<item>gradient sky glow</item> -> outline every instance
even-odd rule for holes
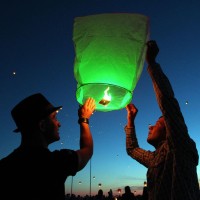
[[[200,92],[199,88],[200,82],[200,61],[199,56],[200,38],[199,13],[200,4],[199,0],[170,0],[165,3],[157,0],[69,0],[49,0],[21,1],[8,0],[1,2],[0,9],[0,106],[1,111],[0,160],[20,145],[20,135],[12,132],[15,128],[10,112],[14,105],[25,97],[34,93],[41,92],[56,106],[62,105],[64,109],[57,115],[61,125],[60,132],[61,140],[49,146],[51,150],[64,148],[79,149],[79,130],[77,113],[78,105],[75,95],[76,89],[76,83],[73,72],[73,66],[75,54],[72,39],[73,23],[74,17],[105,13],[138,13],[148,16],[150,21],[150,39],[156,40],[160,49],[157,60],[170,80],[184,116],[191,137],[195,140],[199,152],[200,150],[200,142],[199,138],[200,128]],[[125,185],[131,186],[132,190],[139,192],[146,180],[146,173],[147,169],[128,156],[125,149],[125,138],[124,127],[126,123],[126,109],[108,112],[95,112],[90,121],[94,142],[94,152],[91,162],[73,178],[73,193],[84,195],[90,193],[90,168],[91,170],[91,183],[92,194],[96,194],[99,188],[97,184],[101,183],[105,196],[111,188],[115,194],[118,188],[123,189]],[[154,150],[146,141],[149,124],[154,124],[161,113],[158,107],[150,78],[147,72],[145,63],[144,68],[133,95],[133,102],[139,110],[136,120],[136,129],[139,143],[142,148],[149,150]],[[66,193],[71,193],[71,184],[72,178],[68,177],[66,184]],[[198,165],[197,170],[200,180],[200,165]]]

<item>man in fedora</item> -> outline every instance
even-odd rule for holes
[[[95,100],[89,97],[84,104],[79,108],[78,113],[79,118],[78,122],[80,126],[80,149],[76,151],[68,149],[66,149],[51,151],[48,149],[48,145],[60,139],[59,132],[60,123],[56,117],[57,113],[63,106],[54,107],[42,94],[38,93],[30,96],[21,101],[12,109],[11,114],[18,128],[13,131],[16,132],[21,132],[21,145],[9,155],[1,160],[0,161],[0,199],[9,200],[13,199],[28,200],[65,200],[65,191],[64,184],[68,176],[74,176],[79,171],[84,168],[91,157],[93,153],[93,141],[89,126],[89,119],[94,111],[95,109]]]

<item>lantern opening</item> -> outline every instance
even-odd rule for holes
[[[99,83],[94,84],[87,84],[79,86],[76,92],[76,96],[79,103],[79,104],[83,105],[87,98],[90,97],[94,98],[97,103],[96,106],[96,110],[101,111],[105,111],[117,110],[123,108],[131,101],[132,97],[132,92],[126,89],[115,85]],[[110,100],[105,98],[105,92],[107,89],[107,93],[111,93],[108,96],[110,96]],[[104,103],[105,104],[107,105],[105,107]],[[112,91],[112,93],[108,92]],[[108,101],[107,104],[106,103],[106,101]],[[108,90],[108,86],[109,88],[109,91]],[[102,103],[99,102],[101,102],[102,100]],[[112,101],[111,99],[112,97]]]
[[[98,104],[101,104],[105,106],[109,104],[111,100],[111,96],[112,95],[108,94],[108,90],[111,88],[108,87],[104,92],[104,96],[102,100],[98,102],[100,103]]]

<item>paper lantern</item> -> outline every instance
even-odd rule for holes
[[[105,111],[117,110],[125,107],[132,100],[133,92],[141,74],[143,68],[146,49],[146,43],[148,39],[149,31],[148,22],[148,18],[145,16],[137,14],[122,13],[118,14],[102,14],[79,17],[74,18],[74,23],[73,38],[75,50],[74,75],[77,82],[76,99],[82,105],[88,97],[93,97],[96,102],[96,110]]]

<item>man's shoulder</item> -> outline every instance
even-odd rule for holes
[[[2,164],[11,160],[15,158],[18,154],[17,149],[15,149],[15,150],[6,156],[4,157],[0,160],[0,164]]]

